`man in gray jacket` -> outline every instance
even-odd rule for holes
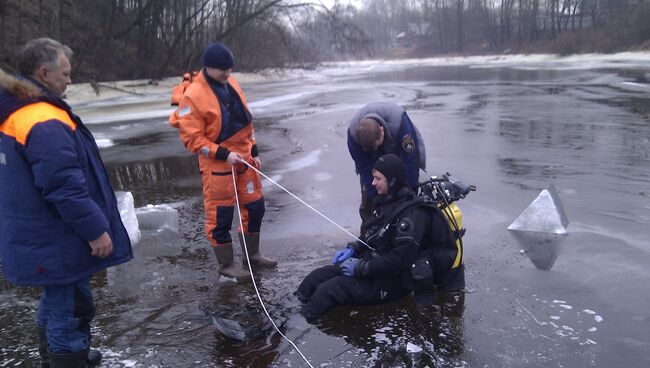
[[[424,143],[420,133],[412,122],[403,108],[396,104],[388,102],[373,102],[360,109],[351,120],[348,130],[348,146],[350,154],[355,163],[355,169],[360,178],[362,198],[359,210],[362,221],[370,216],[373,210],[373,200],[378,195],[372,184],[372,168],[378,158],[385,154],[394,153],[403,159],[407,186],[412,187],[418,182],[419,170],[425,170],[426,162],[426,156]]]

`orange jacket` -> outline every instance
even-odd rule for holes
[[[191,152],[199,154],[199,165],[201,170],[211,170],[230,171],[230,166],[224,159],[217,159],[217,150],[221,158],[225,152],[237,152],[250,162],[252,148],[255,144],[254,131],[252,123],[246,125],[232,136],[219,144],[215,143],[222,129],[222,116],[220,104],[216,96],[205,77],[204,72],[199,72],[191,83],[186,89],[177,109],[169,116],[169,124],[178,129],[180,137],[186,148]],[[250,112],[246,99],[238,82],[232,76],[228,79],[228,83],[236,91],[244,107]]]

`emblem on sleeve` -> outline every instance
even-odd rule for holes
[[[404,135],[401,141],[401,144],[404,151],[409,154],[413,152],[415,149],[415,143],[412,135],[411,134],[407,134],[405,135]]]

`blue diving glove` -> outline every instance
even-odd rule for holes
[[[339,265],[342,271],[342,272],[345,276],[354,277],[355,275],[355,270],[359,261],[359,259],[355,258],[349,258]]]
[[[348,259],[353,256],[354,256],[354,249],[353,249],[349,247],[340,250],[336,252],[336,253],[332,258],[332,264],[336,265]]]

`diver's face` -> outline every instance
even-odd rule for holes
[[[373,178],[372,185],[375,189],[377,191],[378,195],[384,195],[388,194],[388,190],[389,188],[387,178],[380,172],[376,170],[372,171]]]

